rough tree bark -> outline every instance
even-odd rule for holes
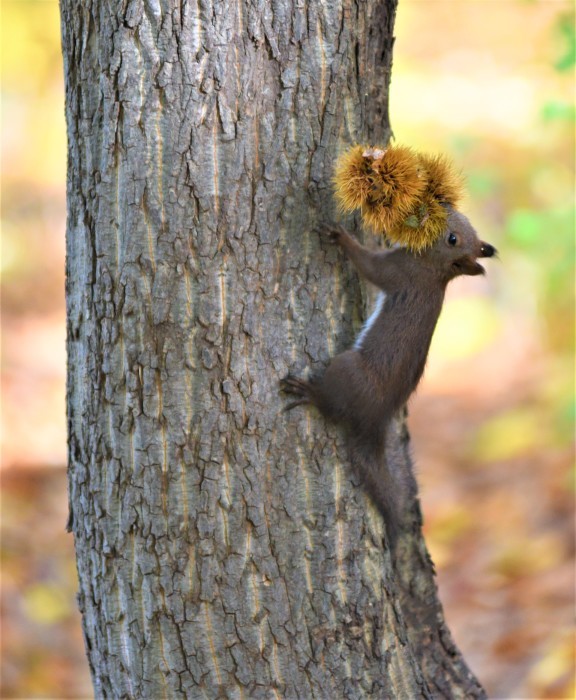
[[[349,343],[360,322],[364,293],[349,266],[312,231],[315,223],[333,217],[330,180],[335,155],[352,141],[385,143],[390,135],[387,104],[395,0],[308,0],[240,0],[231,4],[208,0],[61,0],[69,145],[67,259],[70,526],[75,538],[85,640],[97,697],[163,698],[352,698],[483,697],[483,692],[451,641],[438,603],[431,565],[421,537],[417,502],[395,563],[383,545],[383,526],[377,513],[351,477],[339,433],[307,410],[284,414],[277,384],[286,371],[318,366]],[[408,437],[400,420],[387,448],[400,468],[409,468]]]

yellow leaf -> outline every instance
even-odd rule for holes
[[[545,426],[534,409],[515,409],[499,415],[488,421],[478,430],[474,443],[473,451],[476,458],[485,461],[500,461],[510,459],[530,452],[545,443],[547,439]]]
[[[498,330],[498,318],[492,302],[481,297],[465,297],[446,301],[434,337],[434,351],[445,359],[450,360],[465,358],[477,353],[489,344],[493,339]]]
[[[58,622],[66,617],[70,614],[71,607],[64,591],[58,586],[54,584],[44,584],[40,583],[31,586],[24,592],[23,601],[25,612],[29,619],[39,624],[50,625]]]

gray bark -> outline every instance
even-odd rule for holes
[[[385,143],[390,135],[387,104],[395,0],[339,1],[243,0],[233,3],[165,0],[91,1],[61,0],[69,145],[67,252],[69,469],[70,521],[77,552],[80,606],[96,697],[354,698],[483,697],[483,692],[450,640],[437,598],[432,569],[421,537],[418,504],[414,504],[411,535],[403,539],[395,563],[383,545],[383,526],[377,513],[350,475],[341,436],[315,414],[299,409],[286,415],[276,384],[286,372],[318,367],[349,343],[360,322],[364,292],[351,268],[313,233],[314,223],[334,217],[330,179],[336,153],[353,141]],[[398,468],[410,469],[407,432],[399,421],[387,447]]]

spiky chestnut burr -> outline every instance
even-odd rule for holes
[[[399,146],[384,148],[374,148],[358,145],[344,153],[337,163],[334,179],[336,196],[343,211],[350,211],[360,208],[364,222],[378,232],[388,231],[399,225],[402,220],[408,216],[423,194],[426,186],[426,180],[416,154],[410,148]]]
[[[430,156],[418,153],[405,146],[391,146],[384,148],[358,145],[345,152],[337,162],[334,179],[336,197],[342,210],[349,211],[360,209],[363,222],[376,232],[382,234],[390,241],[408,248],[414,252],[419,252],[429,247],[440,237],[446,226],[447,206],[454,208],[460,199],[463,188],[462,179],[448,159],[443,156]]]

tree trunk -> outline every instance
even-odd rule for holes
[[[360,3],[280,0],[240,0],[234,3],[164,0],[61,1],[69,145],[67,259],[70,526],[75,537],[85,640],[97,698],[351,698],[484,697],[445,628],[415,502],[410,533],[402,539],[394,563],[384,545],[380,516],[351,477],[340,434],[310,411],[284,412],[277,381],[288,372],[317,367],[349,344],[360,322],[363,292],[352,269],[312,231],[316,223],[334,217],[330,178],[336,153],[351,142],[385,143],[390,135],[387,109],[395,0],[366,0]],[[399,468],[410,469],[407,433],[399,420],[387,450]]]

